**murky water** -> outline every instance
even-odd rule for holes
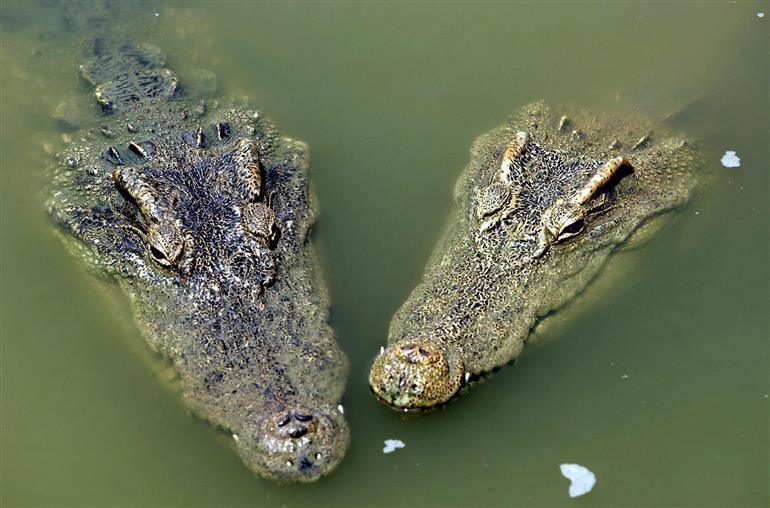
[[[113,23],[166,50],[174,68],[205,67],[218,73],[221,93],[249,93],[284,131],[311,144],[314,179],[323,213],[315,233],[333,299],[332,323],[353,364],[344,406],[354,435],[348,456],[334,474],[311,486],[279,486],[254,477],[210,426],[192,417],[155,373],[122,300],[110,297],[65,251],[42,212],[46,144],[56,147],[62,132],[50,115],[61,101],[85,105],[90,100],[75,71],[74,31],[61,31],[56,6],[2,2],[2,150],[2,505],[182,506],[565,505],[755,506],[768,504],[768,166],[769,3],[469,3],[139,3]],[[660,116],[687,103],[677,127],[704,141],[708,157],[701,171],[711,187],[633,261],[633,268],[608,284],[610,295],[586,301],[568,323],[551,330],[517,362],[444,410],[407,419],[380,406],[368,392],[365,373],[385,335],[390,317],[417,281],[451,208],[451,188],[466,161],[472,140],[521,105],[539,98],[602,109],[619,100]],[[571,501],[558,464],[579,462],[596,473],[599,483],[588,496]],[[724,169],[718,160],[728,148],[741,158],[740,168]],[[385,456],[383,440],[401,439],[407,446]]]

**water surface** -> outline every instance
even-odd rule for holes
[[[768,116],[769,2],[721,3],[289,3],[135,3],[131,15],[113,21],[143,40],[164,48],[174,69],[205,67],[218,73],[221,93],[247,93],[286,132],[311,144],[313,179],[323,211],[315,235],[332,295],[332,323],[353,366],[344,403],[353,434],[349,454],[335,474],[309,486],[279,486],[254,477],[212,428],[191,416],[153,368],[124,302],[91,278],[55,237],[43,211],[46,153],[60,145],[62,130],[50,117],[62,100],[92,108],[86,87],[77,76],[76,42],[90,36],[61,29],[55,6],[3,1],[1,33],[2,307],[2,504],[25,506],[259,506],[490,505],[549,506],[755,506],[768,504]],[[385,339],[389,319],[414,286],[451,210],[451,190],[474,138],[527,102],[539,99],[600,109],[624,102],[658,117],[688,103],[676,126],[703,141],[706,159],[700,171],[710,187],[639,255],[622,259],[627,269],[588,297],[567,323],[550,330],[517,362],[442,411],[405,418],[379,406],[365,385],[369,362]],[[579,462],[597,473],[598,485],[586,497],[571,501],[558,464]],[[735,150],[742,160],[740,168],[726,169],[718,161],[725,150]],[[383,455],[383,440],[401,439],[407,447]]]

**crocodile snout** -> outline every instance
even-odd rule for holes
[[[238,448],[245,461],[262,475],[283,482],[311,482],[332,471],[341,460],[349,443],[349,429],[339,409],[325,405],[312,411],[304,406],[285,408],[265,417],[250,420],[238,442]]]
[[[403,340],[389,346],[375,359],[370,371],[369,382],[374,393],[383,402],[398,410],[413,411],[428,409],[443,404],[453,397],[461,388],[464,369],[463,362],[448,345],[428,340]]]

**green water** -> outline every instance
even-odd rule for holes
[[[113,21],[167,51],[173,68],[204,67],[218,73],[221,93],[248,93],[286,133],[310,143],[312,172],[322,210],[315,237],[332,295],[332,323],[353,365],[344,402],[353,437],[348,456],[334,474],[310,486],[279,486],[254,477],[208,425],[192,417],[154,372],[123,301],[108,299],[54,235],[42,209],[46,145],[56,147],[62,135],[50,114],[61,100],[87,103],[87,89],[76,74],[75,35],[59,31],[56,7],[3,1],[1,30],[2,308],[2,448],[0,502],[5,506],[275,506],[474,505],[565,506],[767,506],[770,480],[768,430],[768,112],[770,2],[599,3],[187,3],[135,4],[131,15]],[[659,116],[691,101],[676,126],[704,140],[706,160],[701,170],[711,186],[612,283],[611,296],[589,300],[566,325],[553,329],[520,360],[445,409],[417,417],[402,417],[378,405],[365,385],[369,362],[384,341],[390,317],[414,286],[450,211],[452,185],[467,161],[471,141],[520,106],[538,98],[602,109],[620,100]],[[597,473],[598,484],[589,495],[572,500],[557,466],[564,462],[579,462]],[[728,170],[718,162],[725,150],[737,150],[742,166]],[[381,453],[384,439],[400,438],[407,446],[389,455]]]

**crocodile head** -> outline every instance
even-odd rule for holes
[[[305,144],[278,135],[274,127],[254,112],[229,103],[194,114],[186,104],[159,101],[111,118],[106,128],[114,135],[105,139],[102,128],[89,131],[60,155],[52,184],[51,215],[65,233],[66,244],[94,270],[114,278],[126,292],[140,328],[151,347],[171,359],[179,375],[186,401],[198,414],[241,437],[237,447],[246,462],[260,475],[284,480],[309,481],[331,470],[347,451],[348,431],[342,415],[335,409],[344,387],[348,364],[327,323],[327,304],[315,273],[316,267],[307,237],[314,218],[308,191],[308,158]]]
[[[682,139],[665,133],[660,127],[650,136],[651,125],[639,115],[622,112],[605,116],[576,112],[568,127],[542,103],[523,108],[503,126],[479,138],[472,148],[471,162],[456,186],[457,213],[444,237],[436,249],[420,283],[392,320],[387,346],[374,360],[368,380],[376,396],[396,410],[418,410],[439,406],[458,393],[464,382],[508,363],[519,355],[525,341],[538,320],[574,299],[599,272],[613,253],[630,245],[663,216],[686,203],[696,183],[697,158],[692,147]],[[405,345],[425,348],[430,354],[425,359],[401,351]]]

